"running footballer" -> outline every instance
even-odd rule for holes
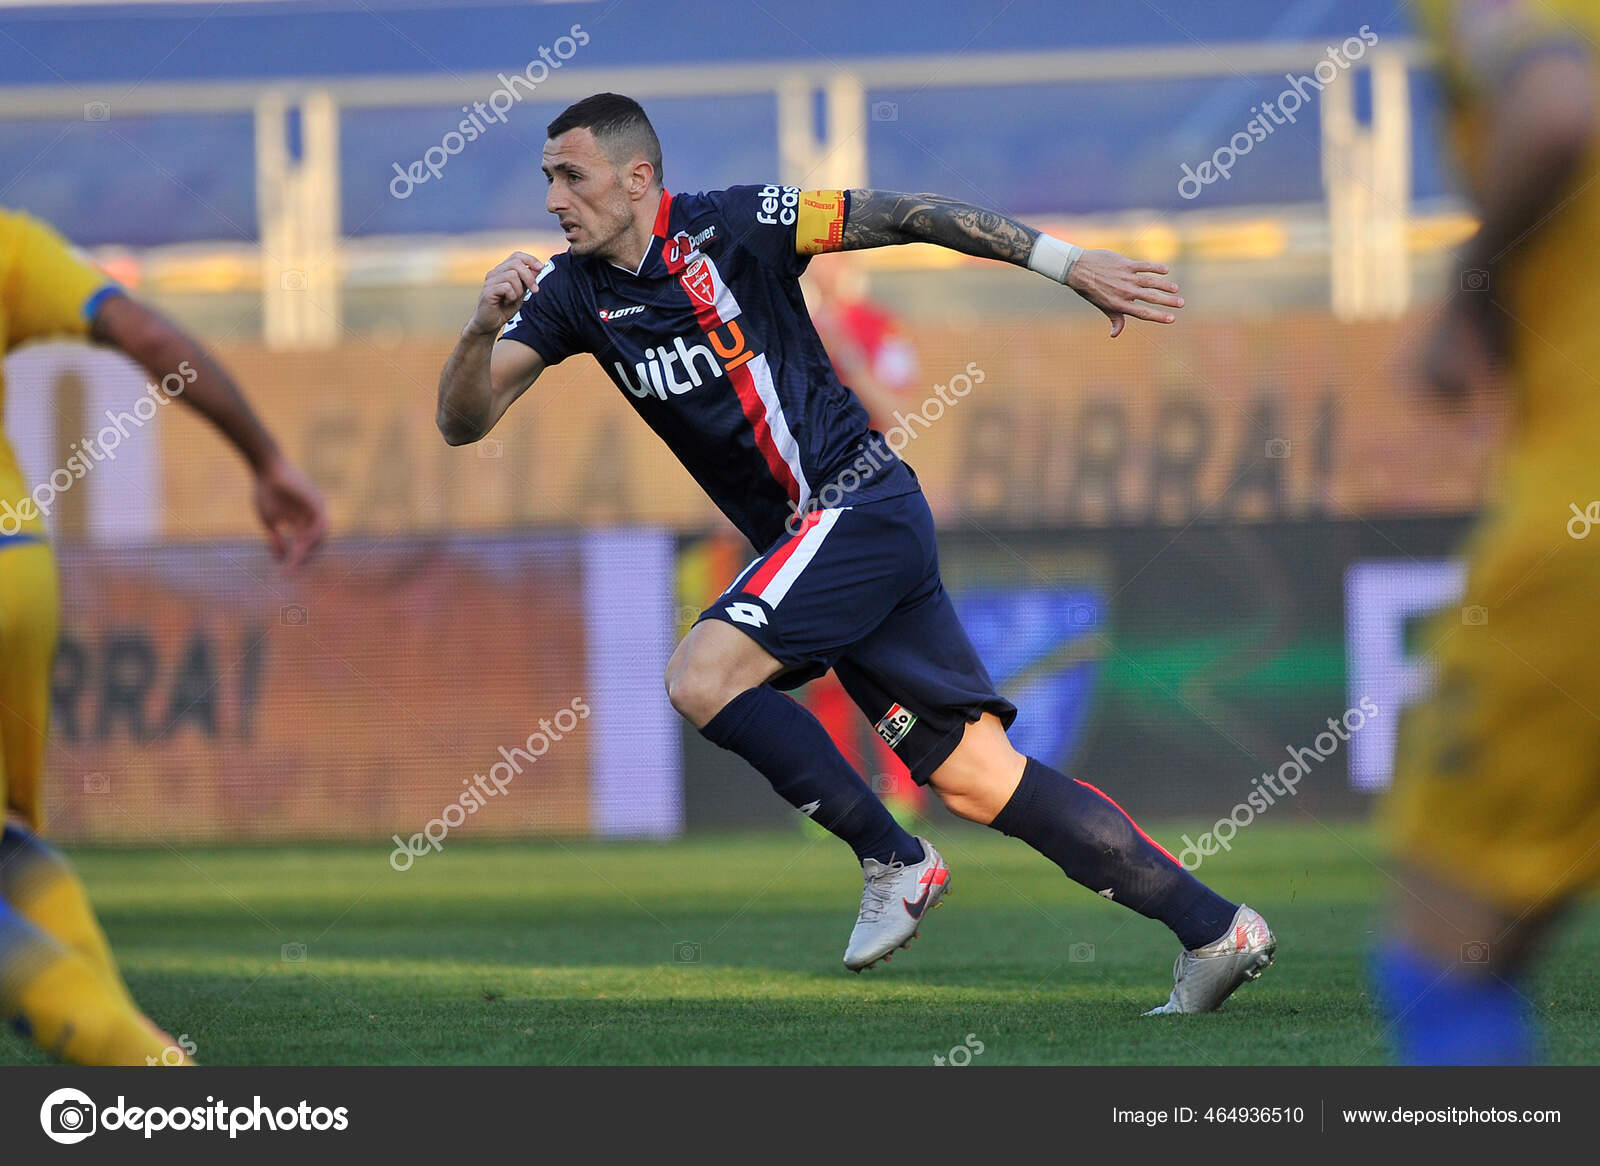
[[[670,702],[708,739],[748,760],[788,802],[849,844],[862,866],[865,890],[843,962],[857,972],[907,945],[950,888],[950,869],[933,844],[902,829],[810,713],[784,693],[832,667],[854,702],[906,764],[954,812],[1027,842],[1088,889],[1169,926],[1182,944],[1170,999],[1155,1012],[1208,1012],[1272,963],[1277,940],[1259,913],[1214,894],[1149,837],[1105,793],[1014,751],[1005,733],[1018,711],[997,693],[941,584],[933,520],[914,472],[888,449],[854,394],[839,381],[807,314],[798,280],[813,254],[921,242],[1023,266],[1070,287],[1107,315],[1115,338],[1127,317],[1170,324],[1183,302],[1163,265],[1077,248],[990,210],[932,195],[758,185],[676,196],[664,188],[660,144],[642,107],[627,97],[602,93],[578,102],[550,123],[543,157],[548,209],[560,222],[569,250],[543,261],[518,251],[488,274],[475,311],[442,373],[436,420],[449,444],[479,441],[546,368],[580,353],[591,353],[640,415],[760,553],[699,619],[674,652],[665,678]]]

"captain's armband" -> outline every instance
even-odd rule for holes
[[[796,253],[804,255],[812,255],[842,250],[843,232],[848,210],[848,196],[845,190],[811,190],[800,193],[796,222]]]

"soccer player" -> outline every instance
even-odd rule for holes
[[[0,841],[0,1019],[59,1059],[90,1065],[172,1064],[176,1043],[140,1011],[129,994],[81,883],[61,854],[42,840],[41,790],[58,616],[56,568],[38,508],[31,498],[9,443],[0,431],[0,506],[14,529],[0,535],[0,793],[7,815]],[[37,338],[82,337],[120,349],[162,383],[176,373],[184,383],[180,394],[235,445],[255,475],[255,505],[276,556],[293,568],[321,541],[326,527],[325,508],[314,486],[287,461],[223,369],[189,335],[137,301],[74,253],[55,231],[27,215],[0,208],[0,353]]]
[[[663,189],[661,148],[644,110],[627,97],[603,93],[578,102],[550,123],[543,155],[548,211],[557,217],[570,248],[545,262],[519,251],[488,273],[477,305],[442,373],[436,420],[452,445],[480,440],[545,368],[580,352],[591,352],[642,417],[760,553],[678,644],[665,676],[670,701],[706,738],[748,760],[788,802],[847,843],[861,862],[865,890],[843,962],[857,972],[907,945],[950,886],[950,870],[933,844],[902,829],[809,713],[782,692],[833,667],[848,693],[911,771],[955,813],[1025,840],[1090,890],[1168,925],[1183,944],[1170,1000],[1156,1012],[1209,1011],[1271,963],[1276,941],[1262,917],[1203,886],[1099,790],[1014,751],[1005,733],[1017,710],[996,693],[941,584],[932,519],[915,475],[868,426],[864,408],[836,376],[806,313],[798,279],[813,254],[923,241],[1023,266],[1071,287],[1108,315],[1116,337],[1128,316],[1166,324],[1183,302],[1161,265],[1071,246],[989,210],[936,196],[754,185],[680,196]]]
[[[1435,693],[1401,719],[1394,786],[1382,820],[1398,883],[1375,973],[1398,1057],[1409,1064],[1523,1063],[1537,1058],[1537,1041],[1526,984],[1531,948],[1565,904],[1600,875],[1600,677],[1595,665],[1595,588],[1600,576],[1600,541],[1569,525],[1600,495],[1593,435],[1600,423],[1599,295],[1587,259],[1600,241],[1600,77],[1596,70],[1600,9],[1590,0],[1516,0],[1459,4],[1426,0],[1418,9],[1441,48],[1457,143],[1482,221],[1427,351],[1425,373],[1451,399],[1490,384],[1502,370],[1521,407],[1496,498],[1468,545],[1465,608],[1440,615],[1431,637],[1437,668]]]

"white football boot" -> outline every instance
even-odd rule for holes
[[[863,860],[864,888],[859,915],[843,958],[846,968],[859,973],[881,959],[888,961],[896,948],[907,947],[918,934],[921,922],[927,911],[939,906],[950,888],[950,870],[939,853],[927,839],[918,838],[925,852],[922,862],[910,865],[897,861],[886,864],[870,858]]]
[[[1246,905],[1240,905],[1227,932],[1217,940],[1200,948],[1181,952],[1174,965],[1174,986],[1167,1003],[1143,1015],[1214,1012],[1242,983],[1258,978],[1275,960],[1276,938],[1264,918]]]

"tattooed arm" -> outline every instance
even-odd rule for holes
[[[854,250],[918,242],[931,243],[972,256],[1028,266],[1042,234],[1036,229],[994,211],[938,195],[866,190],[849,191],[849,209],[838,245],[840,250]],[[1169,268],[1151,261],[1132,260],[1110,250],[1084,250],[1071,265],[1063,281],[1110,318],[1112,338],[1121,333],[1126,315],[1157,323],[1173,323],[1175,316],[1164,309],[1184,306],[1177,284],[1165,279]]]
[[[1024,265],[1040,232],[1006,216],[974,205],[936,195],[852,189],[842,240],[842,251],[927,241],[969,255]]]

